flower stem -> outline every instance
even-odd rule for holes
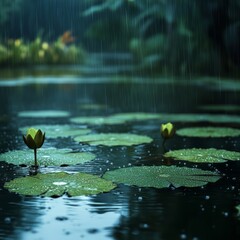
[[[38,167],[37,162],[37,148],[34,148],[34,163],[36,169]]]

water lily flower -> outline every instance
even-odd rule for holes
[[[175,133],[176,132],[175,127],[172,123],[168,122],[170,123],[164,124],[161,125],[161,130],[160,128],[161,134],[162,136],[165,140],[173,137]]]
[[[43,133],[39,128],[38,130],[33,128],[29,128],[25,137],[23,134],[23,138],[25,143],[30,149],[34,149],[41,148],[44,142],[45,138],[45,133]]]
[[[38,130],[33,128],[29,128],[25,137],[23,134],[23,139],[25,143],[30,149],[34,149],[34,164],[36,169],[38,165],[37,162],[37,148],[41,148],[44,142],[45,138],[45,133],[43,133],[39,128]]]

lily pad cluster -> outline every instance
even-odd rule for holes
[[[197,168],[178,167],[173,165],[171,166],[135,166],[108,171],[101,177],[89,174],[81,173],[70,174],[63,172],[59,172],[43,174],[39,173],[34,176],[29,176],[15,179],[9,182],[5,183],[5,187],[10,191],[26,195],[59,196],[65,194],[72,196],[95,194],[112,190],[118,184],[124,184],[132,186],[144,187],[165,188],[172,186],[176,188],[181,187],[199,187],[207,184],[216,182],[221,176],[215,172],[202,170]],[[110,124],[122,124],[127,122],[136,121],[151,120],[179,122],[190,122],[201,121],[222,123],[231,122],[240,122],[240,117],[236,116],[203,114],[204,115],[190,114],[162,114],[134,112],[136,113],[126,113],[116,114],[109,116],[76,117],[69,119],[74,125],[37,125],[32,127],[37,129],[41,129],[46,133],[46,138],[72,137],[77,142],[81,144],[86,144],[94,146],[102,145],[107,147],[111,146],[131,146],[151,143],[154,140],[148,136],[129,133],[97,133],[91,134],[91,129],[75,126],[78,124],[101,125]],[[235,161],[240,159],[240,153],[221,149],[208,149],[195,148],[191,149],[183,149],[166,152],[163,157],[181,161],[188,161],[198,163],[221,163],[230,160]],[[88,152],[74,152],[70,149],[43,148],[39,149],[38,158],[41,166],[61,166],[81,164],[95,159],[95,155]],[[208,127],[196,127],[192,128],[185,128],[176,130],[179,136],[201,137],[217,137],[240,136],[240,129],[230,128]],[[28,150],[16,150],[9,152],[0,154],[0,161],[4,161],[11,164],[28,166],[32,164],[32,157]],[[33,112],[20,112],[18,117],[68,117],[70,114],[64,111],[43,111]],[[162,124],[160,132],[166,137],[170,134],[174,135],[175,127]],[[25,133],[28,127],[24,127],[19,129]]]

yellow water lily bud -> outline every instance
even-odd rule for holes
[[[41,148],[44,142],[45,138],[45,133],[43,133],[39,128],[38,130],[33,128],[29,128],[25,137],[23,134],[23,139],[25,143],[30,149],[34,149]]]
[[[174,125],[172,123],[168,123],[166,124],[162,124],[161,127],[160,132],[161,130],[161,134],[164,139],[168,139],[173,137],[176,131]]]

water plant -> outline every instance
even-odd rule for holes
[[[169,123],[163,124],[161,126],[160,131],[163,138],[163,145],[164,145],[166,140],[172,138],[175,134],[176,130],[174,125],[172,123],[168,122]]]
[[[39,128],[38,130],[33,128],[29,128],[27,131],[27,133],[25,137],[23,134],[23,138],[24,142],[29,148],[34,150],[34,167],[36,168],[38,167],[37,158],[37,149],[42,147],[43,144],[45,139],[45,133],[43,133]]]

